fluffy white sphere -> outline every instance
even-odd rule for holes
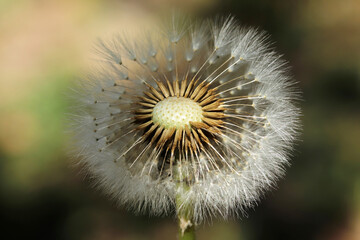
[[[131,40],[124,37],[116,37],[110,41],[100,41],[97,48],[102,58],[97,69],[79,84],[75,94],[81,103],[77,109],[76,128],[76,142],[84,165],[97,180],[99,187],[121,204],[140,212],[148,210],[151,214],[160,215],[174,211],[177,197],[181,195],[184,206],[191,207],[194,221],[198,223],[210,215],[226,217],[254,204],[264,191],[274,186],[276,179],[282,175],[299,128],[299,110],[293,103],[298,97],[294,90],[292,78],[286,73],[286,65],[279,55],[271,50],[267,41],[268,36],[253,29],[240,28],[230,17],[212,24],[208,21],[192,24],[173,18],[168,29],[152,29],[143,37]]]

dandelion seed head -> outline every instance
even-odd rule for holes
[[[194,222],[199,223],[208,217],[215,216],[226,218],[254,205],[265,191],[274,186],[277,179],[284,174],[284,168],[288,163],[289,155],[299,131],[299,110],[295,103],[298,98],[292,78],[288,75],[286,62],[270,48],[267,34],[251,28],[239,28],[233,17],[222,19],[192,23],[188,20],[172,18],[168,27],[146,31],[143,37],[128,39],[125,34],[118,35],[109,41],[99,41],[95,49],[100,58],[97,68],[82,81],[76,89],[76,96],[79,100],[75,121],[76,144],[83,164],[97,181],[99,187],[120,204],[139,212],[148,212],[154,215],[173,213],[177,195],[181,192],[183,204],[193,209]],[[179,188],[181,182],[187,188]]]

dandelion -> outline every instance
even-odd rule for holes
[[[98,68],[79,84],[76,95],[81,101],[77,115],[77,141],[82,157],[82,162],[104,191],[118,202],[138,212],[146,211],[155,216],[174,212],[178,215],[182,235],[192,231],[194,227],[208,217],[219,216],[225,218],[237,214],[254,205],[264,191],[274,187],[276,179],[283,175],[298,128],[299,109],[293,104],[299,96],[294,90],[292,78],[287,74],[286,62],[271,49],[266,33],[250,28],[239,28],[233,17],[220,20],[191,23],[185,19],[173,18],[168,27],[153,30],[134,40],[128,39],[124,36],[118,36],[109,41],[99,41],[97,50],[101,58]]]

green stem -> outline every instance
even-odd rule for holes
[[[178,194],[176,199],[176,203],[178,218],[178,228],[179,240],[195,240],[195,225],[192,219],[193,214],[193,210],[191,206],[190,205],[186,206],[185,207],[183,199],[180,193],[187,190],[184,189],[178,190],[180,190]]]
[[[189,187],[186,182],[183,181],[181,177],[177,176],[178,178],[177,190],[176,201],[176,209],[178,217],[178,228],[179,240],[195,240],[195,225],[193,221],[193,208],[192,204],[188,202],[189,201],[185,199],[185,194],[188,190],[189,192]]]
[[[182,230],[180,226],[179,227],[179,240],[193,240],[197,239],[195,237],[195,226],[193,225],[190,227],[186,228],[186,229],[183,234],[182,231]]]

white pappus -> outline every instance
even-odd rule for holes
[[[183,205],[191,209],[194,223],[199,223],[207,217],[215,216],[228,217],[252,206],[266,190],[274,186],[277,179],[282,176],[299,129],[299,110],[295,103],[299,97],[292,78],[288,74],[287,64],[272,48],[268,41],[268,35],[255,29],[239,27],[232,17],[224,19],[191,23],[188,19],[172,18],[168,27],[150,30],[135,39],[128,39],[125,35],[117,36],[108,41],[99,41],[96,48],[101,60],[96,63],[100,66],[78,84],[75,94],[80,103],[76,109],[75,125],[74,129],[76,146],[81,156],[81,162],[97,181],[99,187],[119,203],[139,212],[146,211],[154,215],[168,214],[175,211],[176,197],[181,193]]]

